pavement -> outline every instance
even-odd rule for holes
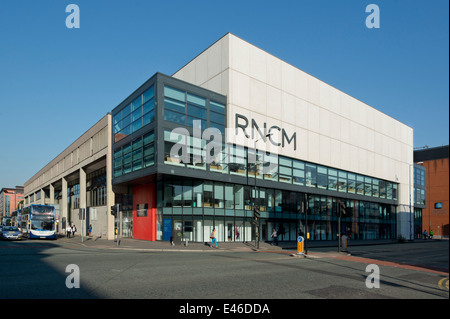
[[[84,237],[83,242],[80,235],[78,235],[73,238],[60,237],[57,241],[73,244],[81,245],[87,247],[101,249],[127,250],[146,251],[158,251],[199,252],[212,252],[216,251],[225,252],[270,252],[274,253],[287,254],[298,257],[319,258],[349,256],[351,255],[350,251],[352,247],[360,246],[393,244],[398,242],[391,240],[353,240],[348,243],[348,251],[344,251],[338,252],[338,245],[337,241],[308,241],[306,254],[302,255],[297,255],[297,242],[279,242],[279,246],[273,245],[269,242],[260,242],[258,249],[255,245],[255,241],[249,242],[223,242],[219,243],[218,248],[210,247],[208,243],[191,242],[172,245],[167,241],[151,241],[128,238],[121,238],[118,244],[116,240],[109,240],[97,237]],[[426,242],[430,242],[430,240],[424,240],[416,239],[413,243]]]

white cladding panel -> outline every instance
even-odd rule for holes
[[[235,127],[235,113],[246,116],[250,124],[253,118],[261,128],[266,122],[268,128],[275,125],[284,129],[289,136],[296,132],[296,149],[290,144],[277,148],[278,154],[400,183],[399,202],[404,204],[409,201],[409,169],[413,162],[413,129],[394,119],[262,50],[231,34],[227,34],[176,73],[173,76],[228,96],[228,127]],[[246,146],[253,147],[253,141],[249,141]]]

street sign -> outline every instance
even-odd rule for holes
[[[298,253],[296,254],[303,254],[304,248],[304,237],[300,236],[299,236],[297,240],[297,247]]]

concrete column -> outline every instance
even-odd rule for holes
[[[45,205],[45,193],[44,189],[40,188],[42,189],[39,190],[41,198],[40,199],[40,203],[41,205]]]
[[[61,190],[62,194],[62,198],[60,206],[61,221],[61,225],[60,229],[63,234],[65,230],[62,228],[67,227],[67,223],[69,222],[68,215],[68,200],[67,191],[68,187],[67,183],[67,179],[63,177],[61,180],[62,182],[62,186]],[[66,219],[66,223],[64,224],[63,225],[62,221],[64,217]]]
[[[106,172],[107,194],[107,240],[114,240],[114,216],[111,215],[111,206],[115,206],[115,193],[113,192],[112,185],[113,172],[112,169],[113,165],[112,160],[112,118],[111,114],[108,114],[108,131],[107,129],[108,135],[107,137],[108,143],[106,159]]]
[[[49,186],[50,191],[49,192],[50,199],[49,200],[50,205],[54,205],[54,186],[55,185],[51,184]]]
[[[80,197],[80,204],[79,208],[81,209],[85,209],[85,213],[86,211],[87,206],[86,195],[86,191],[87,187],[86,186],[86,173],[85,169],[81,168],[80,167],[79,173],[79,177]],[[86,225],[88,222],[87,218],[83,221],[81,221],[82,227],[83,227],[81,231],[84,236],[88,233],[87,232],[88,225]],[[87,217],[87,213],[86,212],[85,217]]]

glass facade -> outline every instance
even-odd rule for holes
[[[304,193],[257,187],[255,193],[255,188],[250,186],[212,181],[206,181],[188,178],[166,176],[157,186],[158,225],[157,240],[164,240],[164,223],[182,226],[184,237],[192,241],[200,242],[209,241],[209,234],[214,226],[218,232],[218,240],[225,242],[240,242],[253,240],[255,236],[252,221],[254,203],[259,205],[261,214],[260,225],[262,240],[270,240],[271,229],[275,228],[281,232],[280,241],[295,241],[300,231],[305,231],[305,211],[307,212],[308,230],[311,240],[333,240],[337,238],[338,220],[338,200],[344,201],[351,211],[351,215],[341,219],[341,230],[353,239],[392,239],[396,237],[395,206],[365,201],[344,199],[330,196],[312,195]]]
[[[418,165],[414,165],[414,203],[420,205],[426,205],[426,168],[422,166]]]
[[[165,164],[193,168],[199,168],[210,171],[236,175],[246,176],[254,178],[256,169],[256,177],[260,179],[302,186],[341,193],[357,194],[371,198],[377,198],[393,200],[397,200],[397,193],[398,185],[395,183],[328,167],[280,156],[273,155],[258,151],[255,157],[255,151],[239,146],[228,144],[222,144],[220,155],[211,164],[205,164],[205,151],[208,141],[165,130],[164,132]],[[186,147],[185,152],[191,155],[186,162],[181,155],[171,156],[171,150],[176,144],[181,148]],[[197,155],[197,161],[193,158]]]
[[[152,86],[137,97],[129,104],[122,108],[122,110],[115,114],[113,118],[113,128],[114,142],[117,142],[140,129],[144,126],[153,122],[155,117],[155,101],[154,86]]]
[[[167,121],[190,127],[194,127],[194,121],[200,124],[200,129],[204,130],[208,127],[214,127],[220,130],[223,135],[225,134],[225,105],[188,92],[165,85],[164,88],[164,120]]]
[[[185,239],[197,242],[209,241],[209,234],[214,226],[218,232],[218,240],[222,242],[246,242],[254,239],[256,228],[252,222],[254,204],[260,207],[260,232],[262,240],[270,240],[271,228],[280,229],[280,241],[295,241],[300,231],[304,232],[306,218],[311,240],[333,240],[337,239],[338,219],[338,201],[343,201],[351,212],[349,217],[342,218],[342,231],[354,239],[396,239],[395,204],[397,200],[398,187],[396,183],[335,168],[268,153],[227,143],[223,140],[219,143],[205,133],[206,129],[213,128],[225,137],[226,115],[226,97],[184,82],[158,74],[140,89],[142,93],[127,100],[113,111],[113,183],[128,186],[128,194],[116,194],[116,203],[120,203],[132,230],[133,221],[141,212],[133,218],[133,179],[148,176],[152,183],[156,183],[156,240],[170,240],[172,229],[181,229]],[[152,166],[154,170],[144,170]],[[257,178],[257,188],[253,188]],[[145,209],[144,215],[150,213]]]
[[[148,167],[155,165],[155,149],[154,132],[152,131],[144,135],[137,137],[133,141],[126,144],[121,147],[115,149],[113,161],[114,161],[114,177],[115,177]]]

